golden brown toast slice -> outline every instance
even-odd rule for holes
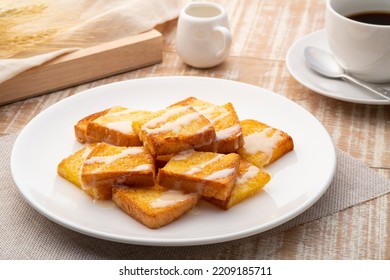
[[[62,160],[57,167],[57,171],[58,175],[64,178],[75,185],[81,189],[81,173],[84,161],[93,149],[95,144],[91,144],[90,146],[84,146],[80,149],[74,153],[67,157]],[[85,192],[95,200],[104,200],[111,199],[111,188],[107,188],[103,187],[104,188],[97,188],[85,190]]]
[[[208,151],[220,153],[229,153],[236,152],[244,143],[240,121],[232,104],[228,103],[221,106],[212,104],[211,103],[194,97],[190,97],[172,105],[175,106],[179,105],[184,106],[189,105],[207,118],[213,125],[216,133],[216,137],[213,143],[197,148],[200,151]]]
[[[97,140],[87,136],[87,128],[90,123],[101,116],[102,116],[108,112],[111,108],[104,110],[87,116],[78,121],[74,126],[74,130],[76,138],[80,143],[93,143],[100,142]]]
[[[235,182],[240,159],[239,155],[234,153],[226,154],[221,154],[210,152],[199,152],[191,150],[182,152],[171,158],[165,166],[159,170],[157,180],[159,185],[169,188],[176,189],[180,189],[187,192],[197,192],[206,197],[212,197],[223,200],[229,196]]]
[[[256,166],[261,168],[272,163],[290,151],[294,149],[293,139],[287,133],[276,128],[271,127],[266,124],[255,120],[248,119],[246,120],[242,120],[241,123],[245,143],[243,147],[238,150],[238,154],[244,159]]]
[[[142,143],[138,137],[138,133],[134,132],[132,126],[132,122],[136,120],[144,118],[147,115],[151,113],[147,111],[134,110],[130,110],[123,107],[117,106],[112,108],[107,112],[99,117],[93,120],[88,124],[86,133],[88,138],[98,140],[98,142],[103,142],[118,146],[142,146]]]
[[[105,143],[98,143],[85,159],[82,170],[81,175],[82,188],[86,189],[104,187],[112,187],[116,185],[139,186],[150,186],[154,185],[155,167],[154,159],[144,147],[123,147],[115,146]]]
[[[187,193],[177,190],[171,190],[157,185],[152,187],[133,188],[115,187],[113,189],[112,199],[117,206],[130,216],[141,223],[150,228],[156,229],[166,225],[172,222],[194,207],[198,201],[200,196],[195,193]]]
[[[240,160],[240,163],[236,180],[234,186],[230,195],[226,200],[220,200],[212,198],[206,199],[210,202],[226,210],[259,192],[270,180],[271,178],[268,172],[253,165],[244,160]]]
[[[173,154],[186,150],[212,143],[215,138],[215,131],[209,120],[195,110],[190,106],[174,106],[155,112],[145,118],[133,122],[133,127],[135,131],[139,131],[139,138],[154,156],[160,155]]]

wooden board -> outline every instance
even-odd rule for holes
[[[131,70],[158,63],[162,61],[162,36],[157,30],[152,30],[141,34],[118,40],[83,49],[61,56],[37,67],[32,68],[0,84],[0,105],[66,88],[68,87],[106,77]]]

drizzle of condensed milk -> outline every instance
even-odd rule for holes
[[[268,134],[274,129],[272,128],[267,128],[262,131],[254,133],[244,137],[245,145],[244,143],[244,148],[247,152],[251,154],[255,154],[261,152],[266,156],[269,161],[272,156],[274,148],[277,144],[282,138],[279,130],[275,130],[275,132],[269,138]]]
[[[82,160],[85,161],[85,160],[88,156],[92,150],[92,148],[88,146],[86,146],[83,152],[82,156]],[[82,171],[83,169],[81,165],[81,168],[79,170],[79,174],[78,174],[80,182],[82,182],[81,177]]]
[[[208,165],[209,165],[219,160],[222,156],[222,154],[219,154],[217,155],[211,159],[207,161],[202,163],[197,166],[191,168],[187,171],[184,173],[189,175],[199,172]]]
[[[126,109],[121,111],[110,113],[109,115],[115,116],[119,116],[132,113],[136,112],[136,110]]]
[[[246,183],[249,179],[253,178],[257,175],[260,170],[260,169],[255,166],[250,166],[246,171],[246,172],[237,177],[235,184],[238,185]]]
[[[170,159],[174,160],[178,160],[176,161],[183,160],[184,160],[190,157],[195,151],[192,149],[188,150],[186,150],[181,152],[177,154]]]
[[[204,178],[206,180],[216,180],[225,178],[233,174],[236,170],[235,168],[228,168],[230,169],[225,169],[217,171]]]
[[[94,156],[88,159],[84,162],[84,164],[88,164],[99,163],[110,164],[115,161],[121,158],[125,157],[129,155],[134,155],[142,153],[145,151],[143,147],[129,147],[118,154],[109,156]]]
[[[115,121],[117,122],[112,122],[108,123],[105,125],[107,128],[115,130],[125,134],[129,134],[133,133],[132,122],[133,121]]]
[[[152,170],[153,166],[152,164],[143,164],[139,165],[128,170],[131,171],[139,171],[148,170]]]
[[[241,126],[238,124],[235,125],[222,130],[216,131],[216,140],[218,141],[226,139],[236,134],[239,134],[241,131]]]
[[[142,126],[142,129],[152,128],[158,126],[159,124],[167,122],[169,118],[175,116],[175,115],[183,113],[189,110],[190,106],[181,106],[183,107],[178,107],[172,108],[172,109],[167,111],[163,114],[150,120]]]
[[[210,107],[206,106],[207,107],[194,106],[194,108],[208,119],[213,124],[222,119],[225,118],[230,115],[230,112],[224,108],[223,107],[219,107],[211,106]],[[215,112],[219,113],[220,114],[215,114]]]
[[[171,131],[175,133],[179,133],[181,129],[185,126],[190,124],[192,122],[200,117],[200,115],[197,111],[193,113],[187,114],[182,116],[178,118],[173,121],[164,123],[164,124],[157,128],[147,128],[145,129],[147,133],[159,133],[164,132]]]
[[[153,200],[150,204],[152,208],[160,208],[176,204],[176,203],[187,200],[188,199],[193,195],[189,194],[184,194],[183,192],[176,190],[169,190],[165,192],[163,192],[161,196]]]
[[[92,148],[88,146],[86,146],[84,150],[82,155],[82,159],[85,160],[88,156],[89,154],[92,150]]]

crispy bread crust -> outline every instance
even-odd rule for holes
[[[142,146],[142,143],[139,138],[137,133],[132,129],[132,121],[136,119],[141,118],[145,115],[151,113],[146,111],[131,111],[124,107],[117,106],[113,107],[105,114],[94,120],[89,123],[86,132],[88,137],[99,140],[99,142],[103,142],[118,146]],[[110,124],[118,123],[129,122],[129,131],[121,131],[121,129],[114,129],[114,127],[109,127]]]
[[[106,110],[101,111],[87,116],[78,121],[74,126],[74,131],[76,139],[81,143],[94,143],[99,142],[98,140],[87,136],[87,128],[90,123],[101,116],[102,116],[107,113],[110,109],[106,109]]]
[[[199,196],[195,194],[190,195],[186,200],[177,202],[172,205],[156,208],[151,207],[150,200],[145,199],[141,196],[153,196],[160,192],[160,188],[153,187],[145,189],[129,189],[114,187],[113,190],[112,200],[119,208],[139,222],[152,229],[156,229],[166,225],[172,222],[194,207],[199,200]],[[142,193],[137,195],[137,191]]]
[[[126,134],[119,131],[113,130],[92,121],[88,126],[87,131],[87,136],[90,139],[94,139],[93,141],[103,142],[114,145],[119,146],[142,146],[142,142],[139,139],[138,135],[134,134]]]
[[[191,149],[200,145],[203,143],[211,143],[215,137],[215,130],[211,127],[208,129],[200,133],[189,135],[183,136],[179,136],[165,137],[161,135],[148,135],[143,145],[148,148],[152,155],[156,156],[161,155],[165,155],[174,154],[183,151]]]
[[[170,166],[170,162],[163,168],[159,170],[157,178],[158,184],[167,188],[180,189],[189,192],[197,192],[206,197],[212,197],[223,200],[229,196],[237,176],[237,172],[239,165],[239,155],[231,153],[232,154],[224,155],[224,166],[219,169],[214,168],[214,172],[217,172],[223,169],[234,169],[235,171],[224,178],[218,179],[207,179],[200,177],[195,174],[184,174],[175,170],[174,162]],[[194,152],[198,154],[202,152]]]

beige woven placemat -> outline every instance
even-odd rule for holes
[[[338,163],[335,178],[327,191],[318,202],[298,217],[270,231],[246,238],[229,242],[200,246],[178,247],[159,247],[124,244],[107,241],[83,235],[63,227],[49,220],[37,212],[25,202],[17,190],[10,171],[10,154],[16,135],[0,136],[0,259],[88,259],[92,260],[99,259],[224,259],[232,259],[239,255],[241,259],[258,259],[260,250],[246,250],[259,239],[276,234],[296,226],[334,213],[354,205],[382,195],[390,191],[390,180],[372,170],[364,164],[339,150],[337,152]]]

